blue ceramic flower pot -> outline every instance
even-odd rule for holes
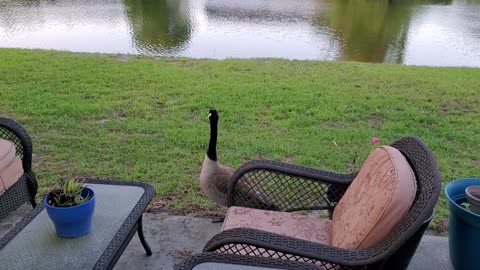
[[[92,218],[95,207],[95,193],[89,188],[84,188],[82,195],[85,196],[89,194],[90,198],[86,203],[71,207],[56,207],[48,204],[47,196],[45,197],[44,202],[48,215],[54,224],[57,235],[70,238],[77,237],[87,234],[92,229]]]
[[[470,186],[475,185],[480,185],[480,179],[468,178],[470,179],[460,179],[448,183],[445,189],[446,196],[448,200],[450,213],[449,218],[449,247],[450,259],[454,268],[458,270],[476,270],[480,269],[480,260],[479,256],[480,244],[480,215],[467,210],[460,205],[466,201],[466,196],[465,189]]]

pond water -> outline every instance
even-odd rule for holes
[[[273,57],[292,59],[337,60],[349,60],[367,62],[380,62],[438,66],[469,66],[480,67],[480,0],[80,0],[0,0],[0,47],[39,48],[86,52],[140,54],[164,56],[182,56],[198,58],[229,58]]]

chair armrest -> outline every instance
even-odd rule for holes
[[[335,206],[342,196],[356,175],[356,173],[348,174],[340,174],[268,160],[254,160],[246,163],[237,169],[231,180],[227,196],[228,202],[228,206],[240,206],[259,209],[283,211],[287,212],[305,210],[333,210]]]
[[[22,158],[23,166],[25,173],[31,173],[32,169],[32,144],[31,139],[29,135],[22,125],[18,122],[12,119],[4,118],[0,118],[0,138],[11,141],[15,143],[16,150],[16,154]]]
[[[220,269],[224,270],[229,269],[233,266],[244,266],[240,269],[249,269],[250,266],[253,269],[266,268],[274,270],[281,269],[295,270],[299,269],[306,270],[323,270],[319,266],[312,264],[294,261],[282,261],[277,259],[258,257],[237,255],[233,254],[225,254],[209,252],[194,255],[187,258],[182,261],[173,268],[176,270],[187,270],[198,269],[209,270]]]
[[[218,234],[211,239],[204,248],[204,252],[211,252],[273,258],[280,259],[314,263],[328,269],[369,269],[379,267],[384,259],[381,254],[381,250],[374,249],[354,250],[349,250],[281,235],[249,228],[238,228],[224,231]]]

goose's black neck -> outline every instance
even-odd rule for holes
[[[218,119],[216,119],[212,117],[211,119],[210,117],[210,140],[208,148],[207,153],[208,158],[214,161],[218,160],[217,159],[216,144],[217,146],[217,129]]]

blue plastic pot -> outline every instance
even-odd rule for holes
[[[71,207],[56,207],[48,204],[47,195],[44,200],[44,204],[46,207],[48,215],[54,224],[57,235],[70,238],[77,237],[87,234],[92,229],[92,218],[95,207],[95,193],[89,188],[84,188],[82,196],[90,195],[90,199],[83,204]]]
[[[469,186],[476,185],[480,185],[480,179],[469,178],[471,179],[460,179],[448,183],[445,189],[446,196],[449,202],[449,209],[450,213],[449,218],[449,249],[451,263],[456,270],[476,270],[480,269],[480,258],[479,254],[480,246],[480,215],[467,210],[460,205],[461,203],[466,201],[466,196],[465,189]]]

